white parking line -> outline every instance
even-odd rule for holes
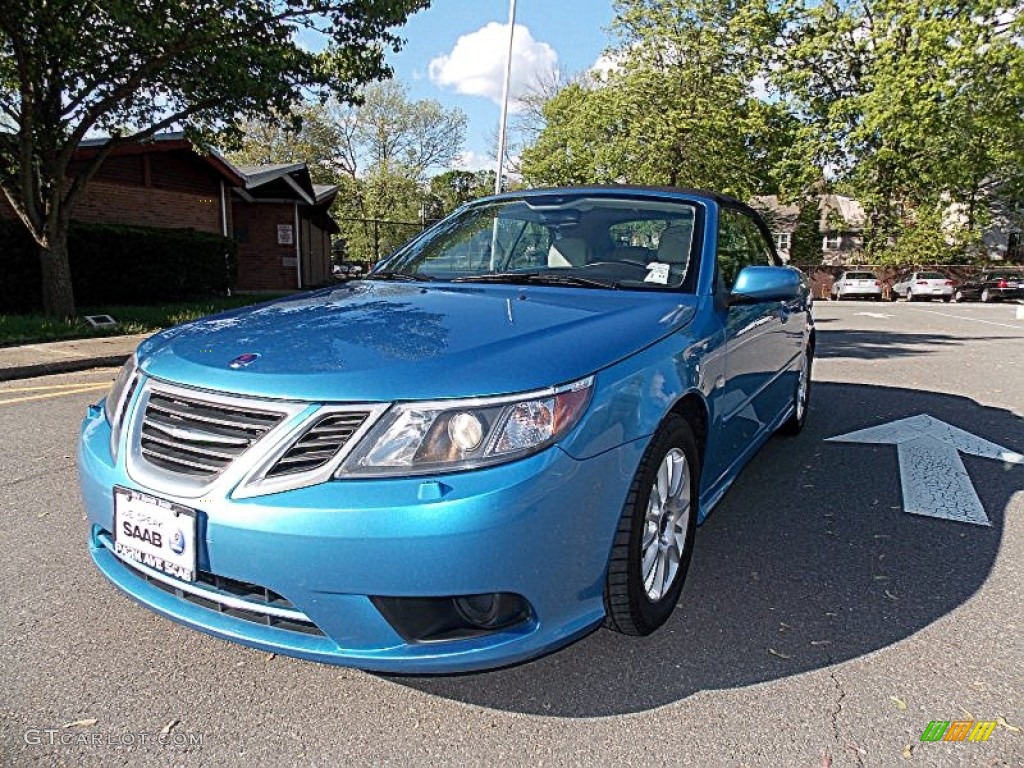
[[[964,320],[1012,329],[1024,331],[1024,324],[1012,325],[1014,324],[1003,323],[962,315],[953,314],[932,310],[913,308],[907,307],[913,311],[942,316],[959,320]]]

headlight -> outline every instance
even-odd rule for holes
[[[360,442],[339,468],[337,477],[425,474],[475,468],[513,460],[538,452],[564,436],[579,420],[590,400],[595,377],[591,376],[569,385],[512,397],[402,404],[394,406]]]
[[[134,353],[124,364],[116,377],[112,388],[106,397],[104,403],[104,412],[111,429],[110,449],[112,457],[116,459],[119,440],[125,407],[133,391],[138,372]]]

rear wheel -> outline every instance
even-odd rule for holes
[[[802,358],[794,398],[794,411],[790,418],[783,424],[780,430],[783,434],[792,435],[800,434],[805,425],[809,403],[811,384],[811,375],[813,360],[813,352],[809,347]]]
[[[691,559],[699,497],[700,457],[691,427],[683,417],[672,415],[659,428],[641,461],[629,491],[616,534],[605,584],[606,625],[613,630],[632,635],[647,635],[654,631],[668,619],[678,601]]]

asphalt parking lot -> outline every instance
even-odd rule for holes
[[[138,607],[105,582],[89,561],[73,463],[77,428],[86,405],[99,399],[115,374],[113,368],[0,384],[0,765],[363,765],[1024,766],[1024,465],[1014,463],[1013,452],[1024,452],[1024,322],[1013,305],[816,303],[819,340],[808,428],[797,438],[775,438],[762,450],[701,529],[680,607],[663,630],[648,638],[626,638],[601,629],[561,652],[508,670],[455,677],[389,677],[273,656],[189,631]],[[835,442],[831,438],[924,415],[1007,449],[1002,459],[959,452],[966,476],[940,463],[912,466],[887,442]],[[960,493],[973,486],[989,525],[910,513],[900,472],[929,476]],[[997,721],[985,742],[921,742],[922,731],[933,721]]]

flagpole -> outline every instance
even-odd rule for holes
[[[506,148],[507,132],[507,122],[509,95],[512,64],[512,56],[516,10],[516,0],[510,0],[509,11],[509,28],[508,53],[504,80],[502,104],[499,132],[498,157],[498,162],[495,186],[495,194],[502,192],[502,180]]]

